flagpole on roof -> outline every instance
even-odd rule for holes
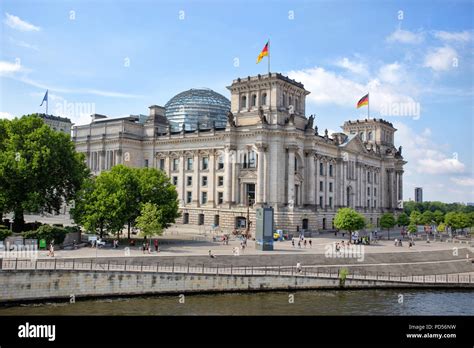
[[[367,95],[368,101],[368,110],[367,108],[368,112],[368,119],[370,119],[370,102],[369,91]]]
[[[268,41],[268,74],[270,74],[270,38]]]

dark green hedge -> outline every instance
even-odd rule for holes
[[[53,239],[55,244],[60,244],[64,241],[65,237],[68,232],[66,229],[58,227],[47,225],[42,225],[35,231],[31,231],[23,232],[22,235],[25,238],[32,238],[40,240],[45,239],[47,243],[50,243]]]
[[[2,240],[3,242],[4,239],[12,234],[10,230],[6,229],[0,229],[0,240]]]

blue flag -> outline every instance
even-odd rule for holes
[[[41,104],[39,105],[42,106],[45,101],[48,102],[48,89],[45,94]]]

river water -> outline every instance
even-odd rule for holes
[[[184,298],[184,303],[180,303],[179,296],[157,296],[80,300],[72,304],[68,302],[49,302],[0,307],[0,315],[474,315],[474,291],[464,290],[330,290],[285,292],[236,293],[187,295]],[[290,293],[295,295],[291,304]]]

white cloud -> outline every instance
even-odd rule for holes
[[[365,64],[359,62],[355,62],[348,59],[348,58],[344,57],[344,58],[337,61],[335,65],[346,69],[356,74],[367,74],[367,68]]]
[[[395,141],[403,146],[403,155],[408,162],[407,167],[411,173],[430,174],[444,174],[463,173],[465,170],[465,164],[459,161],[456,156],[449,156],[439,148],[439,145],[431,140],[433,137],[431,129],[427,128],[420,132],[416,132],[405,124],[400,122],[393,124],[397,130]]]
[[[14,15],[12,15],[8,13],[6,13],[6,17],[4,21],[5,24],[14,29],[25,32],[26,31],[39,31],[40,29],[41,28],[25,21]]]
[[[436,31],[434,33],[434,37],[438,39],[444,41],[453,42],[467,42],[471,40],[472,36],[471,32],[467,31],[458,32]]]
[[[379,69],[379,73],[378,75],[381,80],[392,84],[396,83],[400,81],[402,76],[402,69],[401,65],[397,62],[394,63],[385,65],[384,65]]]
[[[23,41],[19,41],[14,39],[10,37],[10,42],[11,42],[16,45],[20,47],[31,49],[37,51],[39,51],[39,48],[35,45],[33,45]]]
[[[450,69],[454,67],[456,62],[457,56],[457,51],[449,46],[442,46],[444,47],[439,47],[430,51],[425,57],[423,66],[433,69],[435,71],[445,71]]]
[[[306,99],[317,104],[334,104],[349,107],[355,107],[358,100],[370,90],[370,111],[380,112],[391,105],[397,105],[411,103],[417,103],[412,97],[398,92],[395,87],[381,82],[378,78],[370,80],[367,84],[362,84],[349,79],[320,67],[288,72],[288,76],[297,81],[301,81],[311,93]]]
[[[0,75],[8,74],[17,72],[21,70],[21,65],[17,63],[13,63],[6,61],[0,61]]]
[[[474,178],[472,177],[452,177],[451,180],[452,181],[458,185],[463,186],[471,186],[471,188],[474,188]]]
[[[0,111],[0,119],[13,119],[14,117],[13,115],[7,112],[4,112]]]
[[[398,29],[388,36],[386,40],[389,42],[398,42],[406,44],[417,44],[421,43],[424,39],[424,35],[423,32],[420,32],[416,33],[406,30]]]

